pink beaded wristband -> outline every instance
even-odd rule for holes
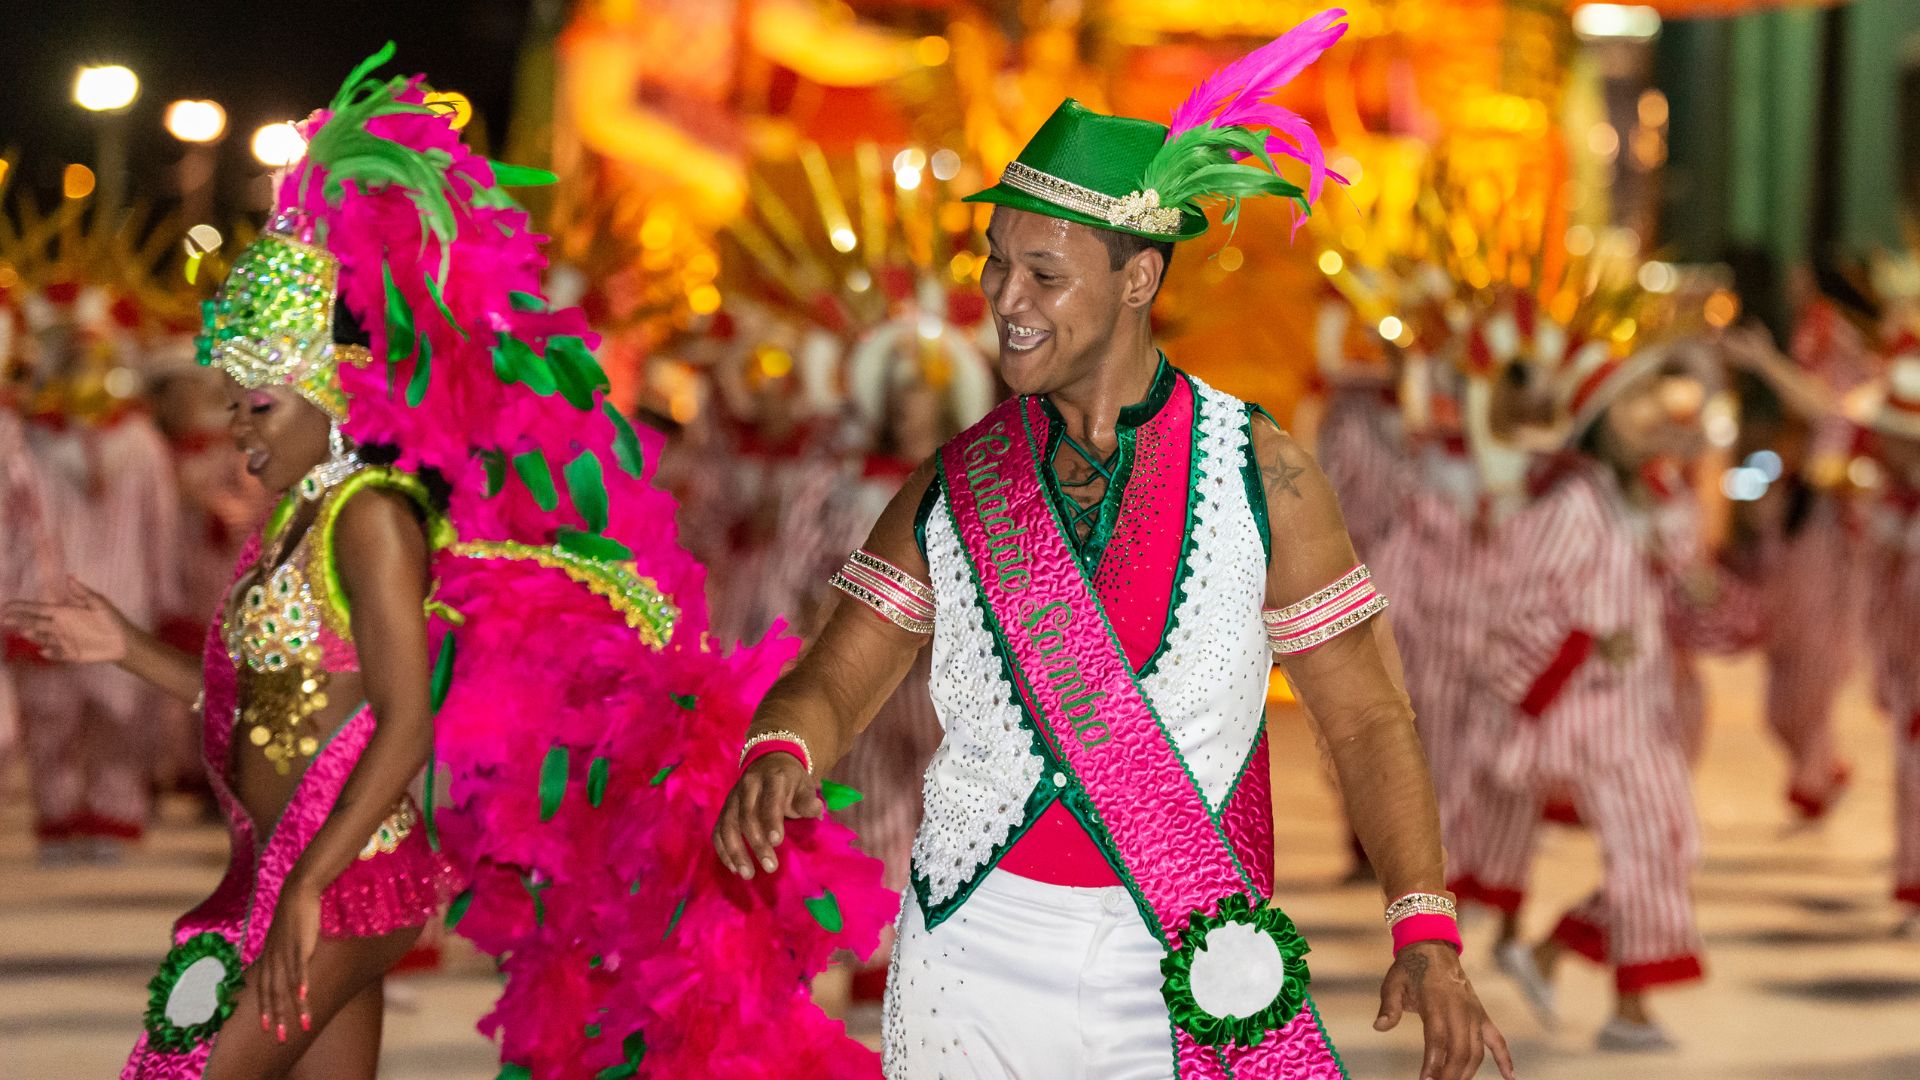
[[[740,767],[743,772],[761,757],[777,752],[788,754],[799,760],[808,773],[812,775],[812,767],[809,755],[804,745],[798,741],[781,738],[763,738],[751,742],[744,752]]]
[[[1431,941],[1440,941],[1448,944],[1458,953],[1464,950],[1456,919],[1442,914],[1423,913],[1406,917],[1393,925],[1391,929],[1395,956],[1412,944]]]

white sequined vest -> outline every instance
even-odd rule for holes
[[[1271,660],[1261,616],[1268,554],[1248,488],[1249,413],[1247,404],[1193,380],[1197,411],[1195,468],[1197,493],[1186,550],[1184,593],[1169,622],[1165,648],[1140,681],[1213,809],[1225,806],[1261,733]],[[1013,840],[1048,805],[1066,776],[1051,773],[1006,674],[944,494],[940,495],[925,526],[926,550],[936,601],[930,692],[945,735],[925,775],[925,814],[912,851],[914,887],[931,924],[945,917],[995,865]]]

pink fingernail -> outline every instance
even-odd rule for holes
[[[303,1013],[300,1018],[302,1030],[309,1032],[311,1031],[311,1020],[310,1015]]]
[[[269,1014],[263,1013],[261,1017],[262,1032],[268,1032],[271,1030],[271,1020]]]
[[[282,1023],[277,1025],[277,1039],[284,1044],[287,1040],[286,1026]]]

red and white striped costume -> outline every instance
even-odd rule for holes
[[[1452,862],[1468,858],[1461,848],[1468,838],[1461,819],[1472,811],[1470,799],[1477,758],[1473,717],[1485,707],[1482,658],[1499,577],[1505,571],[1504,531],[1476,509],[1476,480],[1471,459],[1436,445],[1423,451],[1417,472],[1420,488],[1403,496],[1396,527],[1385,537],[1371,565],[1382,592],[1392,597],[1396,640],[1400,643],[1406,685],[1433,780],[1445,841]]]
[[[58,579],[59,562],[36,461],[27,449],[24,427],[17,413],[0,403],[0,607],[11,600],[37,598]],[[5,647],[0,664],[0,762],[4,762],[20,739],[19,713],[13,671],[34,650],[21,639],[0,641]]]
[[[1788,798],[1808,816],[1821,816],[1845,767],[1835,744],[1833,705],[1849,673],[1859,645],[1864,580],[1860,574],[1860,540],[1855,512],[1842,495],[1815,486],[1803,477],[1819,474],[1824,461],[1853,457],[1858,431],[1840,416],[1811,419],[1800,474],[1787,480],[1788,507],[1771,522],[1760,542],[1760,581],[1767,621],[1767,721],[1789,758]],[[1794,362],[1837,392],[1847,392],[1872,377],[1874,361],[1864,337],[1827,301],[1816,301],[1804,311],[1790,347]]]
[[[72,423],[59,418],[31,423],[27,440],[39,466],[64,568],[117,606],[134,625],[152,630],[161,614],[178,608],[180,506],[167,448],[155,425],[141,413],[131,412],[98,424]],[[151,753],[155,740],[151,692],[128,673],[103,664],[20,668],[17,675],[40,836],[57,840],[73,834],[135,836],[144,828],[151,797]]]
[[[1581,459],[1537,502],[1510,521],[1508,596],[1486,644],[1489,687],[1511,708],[1482,714],[1483,771],[1475,789],[1462,894],[1515,911],[1525,891],[1543,805],[1553,792],[1570,791],[1583,819],[1595,831],[1605,857],[1604,883],[1588,900],[1566,914],[1555,931],[1556,940],[1596,961],[1611,964],[1623,994],[1700,976],[1700,945],[1689,889],[1700,846],[1686,760],[1674,736],[1674,659],[1669,637],[1667,588],[1650,549],[1652,521],[1629,507],[1617,479],[1597,463]]]
[[[1335,492],[1356,552],[1363,562],[1373,559],[1397,519],[1410,486],[1409,459],[1400,415],[1391,387],[1364,383],[1335,384],[1329,391],[1316,439],[1316,459]]]
[[[1920,905],[1920,484],[1894,484],[1870,514],[1868,531],[1870,576],[1874,600],[1868,607],[1869,632],[1876,696],[1892,721],[1895,769],[1896,852],[1894,866],[1895,897],[1910,904]]]

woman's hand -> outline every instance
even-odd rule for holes
[[[1419,1080],[1469,1080],[1477,1074],[1485,1054],[1490,1049],[1504,1080],[1514,1080],[1514,1069],[1506,1041],[1487,1015],[1460,964],[1458,955],[1447,942],[1417,942],[1401,950],[1384,980],[1381,991],[1381,1009],[1374,1025],[1377,1031],[1390,1031],[1408,1010],[1422,1017],[1425,1049]]]
[[[127,656],[131,627],[122,613],[103,597],[69,577],[67,598],[60,602],[15,601],[6,606],[4,624],[39,649],[46,659],[62,663],[118,662]]]
[[[770,874],[779,868],[775,850],[784,838],[784,820],[820,817],[825,810],[811,777],[798,759],[781,751],[761,756],[744,771],[728,796],[714,830],[714,845],[722,862],[741,878],[750,880],[755,874],[755,865]]]
[[[287,879],[275,908],[272,925],[262,949],[251,970],[262,1009],[261,1029],[285,1043],[290,1026],[297,1024],[302,1031],[311,1031],[311,1017],[308,1004],[308,969],[319,939],[322,888],[307,883],[297,872]]]

